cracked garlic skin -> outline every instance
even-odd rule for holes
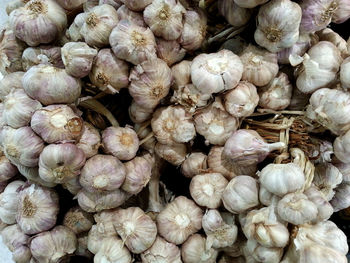
[[[6,74],[0,81],[0,99],[3,101],[8,94],[12,91],[16,89],[22,89],[23,87],[22,82],[22,78],[25,72],[17,71],[17,72]]]
[[[20,192],[19,197],[18,207],[18,211],[16,217],[17,224],[21,227],[22,231],[27,234],[36,234],[47,230],[53,227],[56,223],[57,216],[59,209],[58,203],[59,197],[55,191],[35,184],[32,184]]]
[[[87,159],[97,154],[99,148],[101,144],[101,137],[99,132],[94,126],[87,122],[83,122],[83,131],[79,140],[76,144],[77,147],[81,149],[84,153]]]
[[[203,214],[201,209],[191,200],[183,196],[179,196],[166,206],[164,210],[161,211],[156,218],[158,230],[159,235],[166,239],[169,242],[173,243],[177,245],[181,244],[191,235],[195,233],[201,229],[202,225],[201,223]]]
[[[211,94],[220,92],[232,89],[238,84],[242,76],[243,70],[243,65],[239,57],[231,51],[225,49],[216,53],[204,54],[204,53],[197,56],[193,59],[191,66],[191,76],[192,82],[197,88],[201,93],[207,94]]]
[[[84,40],[84,38],[80,31],[82,26],[85,22],[86,16],[87,18],[87,13],[84,12],[77,15],[74,19],[74,20],[66,31],[66,35],[68,39],[75,42],[82,41]],[[88,0],[87,4],[89,2]]]
[[[203,173],[208,168],[207,161],[207,155],[201,152],[193,152],[188,155],[183,163],[182,162],[181,169],[181,173],[186,177],[191,178],[195,176],[196,175]]]
[[[34,47],[29,47],[24,50],[22,56],[22,62],[23,70],[26,71],[32,67],[41,64],[48,64],[58,68],[64,68],[64,66],[61,55],[61,47],[48,45],[40,45],[42,46]]]
[[[114,236],[102,240],[100,249],[97,252],[94,257],[94,263],[119,262],[117,263],[129,263],[133,262],[132,257],[128,249],[124,246],[124,242],[117,237],[118,236]]]
[[[80,207],[77,206],[70,208],[66,214],[65,215],[63,221],[63,225],[71,229],[77,235],[90,230],[94,222],[93,217],[92,215],[84,211],[80,208]]]
[[[182,263],[180,249],[175,245],[166,241],[166,240],[158,236],[157,236],[155,241],[150,248],[145,251],[141,254],[141,258],[143,263],[151,263],[155,262],[172,263]]]
[[[251,10],[247,8],[240,7],[240,6],[236,4],[234,0],[219,0],[218,3],[219,13],[223,16],[224,16],[227,21],[230,25],[236,26],[238,27],[244,25],[248,22],[251,17]]]
[[[181,252],[182,258],[184,263],[215,263],[218,255],[218,251],[212,248],[208,249],[207,250],[205,246],[206,238],[199,234],[195,234],[191,236],[190,236],[182,246],[181,248]]]

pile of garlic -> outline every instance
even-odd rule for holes
[[[0,33],[0,127],[0,232],[16,263],[43,263],[72,262],[76,256],[95,263],[168,262],[200,263],[255,262],[283,263],[302,262],[347,262],[348,245],[346,236],[330,219],[333,213],[350,207],[350,38],[347,43],[339,34],[327,27],[331,22],[342,23],[350,18],[350,3],[346,0],[243,0],[194,1],[188,0],[14,0],[7,5],[8,22]],[[256,117],[273,116],[272,121],[284,115],[292,120],[297,114],[318,145],[311,154],[288,144],[288,137],[281,132],[280,140],[273,142],[264,131],[251,129],[248,124]],[[239,32],[251,33],[256,43],[235,36]],[[214,25],[212,16],[217,12],[222,15]],[[256,27],[252,33],[245,30],[256,21]]]

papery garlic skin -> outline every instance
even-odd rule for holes
[[[39,262],[59,262],[65,259],[75,251],[77,247],[77,239],[73,231],[68,228],[60,225],[47,232],[43,232],[36,236],[31,240],[30,245],[31,252],[34,258]]]
[[[61,103],[73,103],[80,96],[81,88],[81,84],[80,80],[73,77],[67,74],[64,69],[56,68],[52,66],[46,65],[38,65],[30,68],[24,75],[22,80],[24,89],[29,96],[39,101],[45,105]]]
[[[332,16],[332,22],[339,24],[344,22],[350,18],[350,6],[348,2],[343,0],[339,0],[338,3],[338,7],[334,12]]]
[[[319,41],[328,41],[335,45],[339,50],[341,53],[342,58],[344,58],[344,59],[349,56],[349,52],[348,50],[346,41],[337,33],[331,29],[330,28],[326,28],[321,31],[318,31],[317,34]]]
[[[39,175],[39,168],[37,167],[27,167],[22,165],[18,165],[18,163],[16,166],[20,174],[24,176],[30,183],[34,183],[40,186],[51,187],[49,188],[56,186],[56,183],[50,182],[48,182],[42,179]]]
[[[334,210],[332,206],[327,200],[323,193],[320,191],[316,189],[318,188],[311,186],[313,187],[308,188],[304,193],[310,201],[314,203],[314,205],[316,205],[318,211],[317,216],[312,222],[314,223],[328,220],[331,216],[333,214]]]
[[[313,183],[317,189],[319,189],[324,195],[327,201],[330,201],[333,197],[335,193],[334,194],[334,189],[342,182],[343,178],[342,174],[337,167],[329,163],[325,163],[323,164],[319,164],[315,166],[315,170],[314,174]]]
[[[238,27],[246,24],[249,20],[251,16],[251,10],[246,8],[240,7],[240,6],[236,4],[234,0],[220,0],[218,1],[218,5],[219,13],[223,16],[224,16],[227,21],[230,25],[236,26]]]
[[[87,160],[84,166],[81,171],[81,175],[79,181],[83,188],[92,193],[97,193],[100,191],[112,191],[117,189],[124,183],[126,173],[126,169],[124,165],[116,157],[109,155],[103,155],[99,154],[94,156]]]
[[[118,18],[120,21],[124,20],[128,20],[135,24],[139,26],[144,27],[146,26],[145,22],[144,22],[142,13],[137,12],[133,11],[130,9],[124,4],[117,9]]]
[[[116,237],[111,237],[107,238],[102,241],[101,248],[99,249],[94,257],[94,262],[97,263],[111,262],[130,263],[132,262],[132,258],[128,249],[124,246],[124,242],[117,237],[115,236]]]
[[[109,94],[113,94],[118,93],[120,89],[128,86],[129,82],[128,78],[129,76],[129,68],[128,64],[124,61],[117,58],[110,49],[101,49],[94,60],[89,76],[91,82],[95,85],[102,91]]]
[[[169,145],[167,144],[157,143],[155,146],[154,150],[157,155],[170,163],[175,166],[178,166],[182,164],[185,160],[188,153],[187,154],[187,149],[186,144],[182,143],[173,144]]]
[[[37,166],[39,160],[39,156],[42,151],[44,147],[44,143],[41,138],[36,135],[30,127],[23,127],[16,129],[7,126],[2,129],[1,138],[2,136],[2,144],[5,155],[12,163],[26,166],[31,167]]]
[[[152,3],[152,0],[121,0],[126,6],[128,8],[133,11],[143,11],[148,5]]]
[[[33,114],[36,110],[41,108],[41,104],[36,100],[34,100],[27,96],[27,95],[23,89],[13,89],[4,99],[4,110],[2,116],[5,125],[9,125],[13,128],[19,128],[28,125]]]
[[[78,41],[83,41],[84,39],[84,38],[80,31],[81,29],[81,28],[85,22],[86,16],[87,18],[87,13],[81,13],[77,15],[72,23],[66,31],[66,36],[67,36],[69,40],[77,42]],[[89,1],[85,2],[87,3],[91,2]]]
[[[147,60],[154,59],[156,58],[156,45],[155,38],[152,32],[149,28],[142,27],[132,23],[131,21],[125,20],[121,20],[118,24],[112,31],[110,35],[109,41],[113,51],[115,55],[119,58],[127,61],[135,65],[137,65]]]
[[[131,82],[128,89],[130,94],[138,105],[145,108],[155,108],[159,104],[160,100],[164,98],[169,92],[172,79],[171,70],[163,60],[159,59],[153,60],[147,60],[136,66],[131,70],[129,78]]]
[[[198,205],[203,206],[210,208],[218,208],[221,204],[221,198],[226,187],[228,182],[222,174],[216,173],[207,173],[205,174],[200,174],[193,177],[189,186],[191,196]]]
[[[51,106],[44,107],[36,111],[33,115],[31,119],[31,127],[45,142],[50,143],[55,143],[65,141],[77,141],[80,137],[83,131],[83,120],[79,115],[74,112],[72,108],[66,105],[49,105]]]
[[[93,257],[93,254],[89,251],[87,247],[88,239],[88,232],[84,232],[84,233],[77,235],[77,243],[78,241],[76,252],[75,250],[75,255],[90,259]]]
[[[346,183],[341,183],[335,190],[335,194],[331,201],[330,202],[333,207],[335,213],[343,209],[350,207],[350,197],[349,199],[350,193],[350,185]]]
[[[191,76],[192,82],[197,88],[201,92],[207,94],[211,94],[220,92],[232,89],[237,85],[242,76],[243,70],[243,66],[241,61],[238,56],[231,51],[227,50],[222,50],[216,53],[206,54],[204,53],[197,56],[193,59],[191,66]]]
[[[157,221],[158,233],[163,237],[169,242],[176,244],[182,244],[190,235],[195,233],[202,227],[201,225],[202,215],[203,217],[202,211],[193,201],[182,196],[179,196],[166,206],[166,208],[159,213],[156,220]]]
[[[266,85],[277,75],[279,68],[277,62],[277,55],[269,52],[260,48],[258,48],[250,44],[242,53],[240,56],[243,65],[243,69],[242,80],[245,80],[257,86],[262,86]]]
[[[224,160],[223,156],[222,152],[223,154],[224,147],[213,146],[210,151],[208,155],[207,164],[208,162],[208,169],[211,171],[220,173],[225,176],[226,179],[230,180],[236,176],[234,169],[232,166],[227,166],[226,164],[226,160]]]
[[[349,153],[348,149],[350,142],[350,133],[349,131],[344,134],[336,138],[333,144],[334,149],[334,153],[337,158],[341,161],[345,163],[350,163]]]
[[[269,0],[234,0],[237,5],[244,8],[253,8],[259,5],[261,5],[267,2]]]
[[[7,3],[6,8],[6,12],[8,16],[13,10],[14,10],[20,7],[22,7],[30,0],[14,0]]]
[[[22,231],[27,234],[36,234],[49,229],[53,227],[56,223],[57,215],[59,210],[58,201],[58,197],[57,193],[50,189],[45,188],[39,186],[34,183],[20,192],[18,206],[18,211],[16,217],[17,224],[21,227]]]
[[[183,60],[177,64],[173,65],[171,68],[172,74],[174,81],[175,91],[177,87],[178,88],[179,88],[191,83],[191,66],[192,62],[188,60]]]
[[[203,173],[208,167],[207,162],[207,155],[201,152],[192,152],[187,156],[186,160],[182,163],[181,168],[181,173],[186,177],[192,178],[196,175]]]
[[[346,58],[343,62],[340,67],[340,80],[343,88],[348,89],[350,88],[350,58]]]
[[[18,172],[18,171],[15,165],[14,165],[4,156],[0,156],[0,182],[5,182],[15,176]]]
[[[244,212],[258,205],[259,203],[258,193],[259,193],[257,181],[253,178],[249,176],[239,175],[231,180],[226,187],[222,195],[222,200],[224,205],[226,209],[232,213],[236,214]]]
[[[66,72],[74,77],[79,78],[84,77],[88,75],[91,69],[93,60],[97,54],[97,50],[89,47],[86,43],[82,42],[69,42],[64,45],[61,50],[62,52],[62,60],[65,66]]]
[[[100,147],[101,143],[101,137],[99,132],[94,126],[87,122],[83,122],[83,131],[79,140],[76,145],[79,148],[83,151],[86,157],[86,158],[90,158],[98,153],[98,148]]]
[[[5,75],[4,76],[0,81],[0,99],[3,101],[6,96],[14,89],[22,89],[23,87],[22,82],[22,78],[25,72],[17,71],[19,72],[16,72]]]
[[[140,124],[135,124],[134,128],[137,133],[140,140],[142,140],[146,138],[148,138],[150,139],[146,139],[142,145],[139,146],[151,153],[154,153],[155,149],[155,145],[157,144],[157,141],[154,136],[153,136],[151,127],[149,126],[145,128],[143,128],[142,123]]]
[[[117,13],[115,8],[107,4],[102,4],[104,5],[97,6],[91,9],[87,14],[85,18],[85,21],[80,30],[80,34],[84,37],[85,42],[89,45],[93,47],[98,47],[100,48],[109,45],[109,38],[112,30],[117,25],[119,21]]]
[[[223,96],[225,108],[232,116],[239,118],[250,116],[254,111],[259,102],[259,98],[256,87],[252,84],[246,81],[240,81],[236,87],[228,92]]]
[[[32,67],[41,64],[47,64],[60,68],[64,68],[64,65],[61,56],[61,48],[56,46],[44,45],[42,45],[38,47],[29,47],[24,50],[22,56],[22,62],[23,70],[26,71]]]
[[[275,263],[280,262],[281,259],[283,254],[283,249],[281,248],[269,248],[262,246],[255,241],[254,239],[249,239],[251,240],[248,240],[243,249],[244,253],[248,253],[248,257],[250,254],[256,261],[257,262],[268,262],[272,263],[277,262]]]
[[[67,18],[64,9],[54,1],[48,0],[32,0],[28,2],[24,6],[14,10],[10,15],[9,22],[14,31],[16,37],[27,43],[30,46],[35,46],[42,43],[51,43],[63,30],[67,24]]]
[[[191,236],[190,236],[182,246],[181,251],[182,258],[184,262],[185,263],[215,263],[218,253],[218,251],[212,248],[208,249],[208,251],[205,247],[205,244],[206,240],[204,237],[199,234],[195,234]]]
[[[177,62],[179,62],[183,59],[186,54],[186,50],[181,47],[179,43],[175,40],[169,41],[159,38],[156,39],[157,46],[156,48],[158,57],[165,61],[168,65],[169,66]]]
[[[133,100],[132,101],[128,111],[129,112],[129,116],[133,123],[138,124],[140,124],[152,118],[153,110],[152,108],[145,108],[139,105]]]
[[[175,245],[166,241],[166,240],[158,236],[157,236],[155,241],[152,246],[141,254],[141,258],[143,263],[163,262],[164,263],[182,263],[180,249]]]
[[[69,10],[74,10],[74,9],[79,7],[83,5],[82,4],[88,1],[89,0],[56,0],[64,9]]]
[[[22,181],[17,180],[8,184],[4,190],[0,195],[0,219],[3,223],[8,224],[15,224],[16,222],[16,218],[18,199],[19,201],[19,195],[18,195],[25,183]]]
[[[65,215],[63,221],[63,225],[71,229],[75,234],[79,234],[90,230],[94,222],[93,217],[91,214],[87,213],[77,206],[70,209],[68,211]]]

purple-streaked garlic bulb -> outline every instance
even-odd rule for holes
[[[316,32],[318,39],[319,37],[319,41],[328,41],[335,45],[339,50],[341,53],[342,58],[344,58],[344,59],[349,56],[349,52],[347,47],[347,43],[345,39],[337,33],[331,29],[330,28],[326,28],[321,31]]]
[[[182,143],[171,144],[171,145],[167,144],[163,144],[158,142],[155,146],[154,149],[155,153],[160,157],[175,166],[178,166],[182,164],[186,158],[186,157],[188,153],[186,144]]]
[[[18,172],[17,168],[4,156],[0,156],[0,182],[4,182],[10,179],[15,176]]]
[[[98,153],[98,150],[101,144],[101,137],[99,132],[94,126],[87,122],[83,122],[83,131],[79,140],[76,145],[79,148],[83,151],[86,157],[86,158],[90,158]]]
[[[121,0],[125,5],[128,8],[133,11],[143,11],[148,5],[152,3],[152,0]]]
[[[332,206],[327,200],[324,194],[315,187],[311,185],[311,187],[304,191],[304,193],[311,202],[316,206],[317,210],[317,217],[311,222],[314,223],[320,222],[328,220],[331,216],[333,214],[334,210]]]
[[[129,82],[128,78],[129,76],[129,68],[128,64],[124,61],[117,58],[110,49],[101,49],[98,53],[94,61],[89,77],[92,83],[98,87],[102,91],[106,93],[113,94],[117,93],[120,89],[128,86]]]
[[[22,63],[23,69],[24,71],[28,71],[32,66],[35,66],[41,64],[47,64],[60,68],[64,68],[64,66],[61,55],[61,48],[57,46],[43,45],[42,45],[38,47],[29,47],[24,50],[22,56]]]
[[[22,89],[23,87],[22,82],[22,78],[25,72],[18,71],[18,72],[11,73],[4,76],[0,81],[0,99],[3,101],[5,97],[6,96],[14,89]]]
[[[81,34],[80,30],[82,26],[85,22],[86,16],[87,18],[87,13],[84,12],[77,15],[76,16],[74,19],[74,20],[66,31],[66,35],[69,40],[77,42],[78,41],[83,41],[84,39],[83,35]],[[90,1],[86,2],[89,3]]]
[[[240,80],[242,76],[243,70],[243,65],[239,57],[232,52],[228,50],[222,50],[216,53],[204,54],[204,53],[197,56],[193,59],[191,66],[191,78],[193,83],[197,88],[201,92],[207,94],[211,94],[220,92],[232,89],[237,85]]]
[[[218,251],[213,248],[206,248],[206,238],[203,236],[199,234],[194,234],[188,238],[184,243],[181,248],[181,253],[183,261],[187,263],[212,263],[216,262],[216,259],[218,255]]]
[[[207,158],[208,170],[213,172],[220,173],[225,176],[226,179],[230,180],[236,176],[235,170],[233,166],[231,165],[227,165],[227,163],[223,155],[224,147],[213,146],[211,148]],[[255,173],[255,169],[254,167],[254,171]]]
[[[186,177],[191,178],[206,171],[208,167],[207,162],[207,160],[208,156],[201,152],[192,152],[187,156],[185,161],[182,163],[181,168],[181,173]]]
[[[94,257],[94,262],[98,263],[107,262],[113,262],[128,263],[133,262],[133,260],[130,251],[124,246],[124,242],[117,236],[112,236],[106,238],[101,241],[98,241],[102,244],[100,244],[100,248],[97,252]]]
[[[51,106],[44,107],[36,111],[33,115],[31,121],[31,127],[33,131],[40,135],[43,140],[48,143],[54,143],[64,141],[77,141],[80,137],[83,131],[83,121],[80,116],[75,113],[72,108],[66,105],[49,105]]]
[[[113,51],[117,58],[125,60],[135,65],[137,65],[147,60],[154,59],[156,58],[156,45],[155,38],[152,32],[149,28],[144,27],[134,24],[130,21],[126,20],[121,20],[111,33],[109,40],[111,46]]]
[[[168,242],[164,239],[158,236],[157,236],[155,241],[150,248],[143,252],[141,255],[142,262],[147,263],[151,263],[161,261],[159,262],[168,263],[182,263],[180,250],[177,246],[172,243]]]
[[[225,108],[228,113],[235,117],[240,118],[250,116],[254,111],[259,102],[259,98],[256,87],[252,84],[246,81],[240,81],[235,88],[229,91],[223,96]]]
[[[71,103],[75,102],[80,95],[81,91],[81,81],[67,74],[64,69],[57,68],[49,65],[45,65],[41,64],[41,65],[31,67],[24,75],[22,80],[24,89],[29,96],[39,101],[45,105],[61,103]]]
[[[4,102],[4,110],[2,116],[5,125],[9,125],[13,128],[19,128],[28,125],[33,114],[37,110],[41,108],[41,104],[36,100],[30,99],[23,89],[13,89],[4,99],[3,104]]]
[[[84,3],[88,1],[89,0],[56,0],[64,9],[69,10],[73,10],[80,7]]]
[[[59,206],[58,202],[59,198],[56,192],[53,190],[33,184],[32,184],[20,192],[19,197],[18,207],[18,211],[16,217],[17,223],[25,234],[36,234],[47,230],[53,227],[56,223],[57,215],[59,210]]]
[[[112,191],[120,188],[123,183],[125,179],[126,173],[126,169],[124,165],[115,157],[110,155],[103,155],[99,154],[94,156],[87,160],[84,166],[81,171],[80,179],[80,183],[85,190],[92,193],[101,192]]]
[[[39,160],[39,156],[42,151],[44,147],[44,143],[41,138],[36,135],[30,127],[23,127],[16,129],[7,126],[2,129],[2,134],[1,132],[3,150],[5,155],[12,163],[26,166],[31,167],[37,166]]]
[[[171,68],[172,74],[174,81],[173,87],[175,90],[186,85],[191,83],[191,66],[192,62],[188,60],[183,60],[177,64],[172,66]]]
[[[234,0],[219,0],[218,3],[219,13],[223,16],[224,16],[228,23],[233,26],[237,26],[238,27],[246,24],[249,20],[252,14],[251,9],[245,8],[243,8],[236,4]]]
[[[48,182],[42,179],[39,175],[39,168],[37,167],[28,167],[21,165],[16,165],[17,168],[20,174],[26,178],[30,183],[34,183],[40,186],[51,187],[49,188],[56,186],[56,183],[50,182]]]
[[[145,108],[139,105],[133,100],[132,101],[129,107],[129,116],[133,123],[138,124],[140,124],[152,118],[153,110],[152,108]]]
[[[168,41],[160,38],[156,39],[157,46],[156,48],[158,57],[165,61],[168,65],[169,66],[177,62],[179,62],[183,59],[186,54],[186,50],[181,47],[179,43],[175,40]]]
[[[146,25],[143,19],[143,17],[142,13],[137,12],[133,11],[130,9],[124,4],[117,9],[118,18],[120,21],[125,20],[131,21],[132,23],[142,27],[146,27]],[[109,1],[111,0],[107,0]]]
[[[111,154],[116,157],[120,160],[130,160],[135,157],[139,147],[139,141],[138,137],[136,133],[132,128],[126,127],[109,127],[103,131],[102,136],[102,142],[105,153]]]
[[[90,214],[82,210],[79,206],[75,206],[75,207],[70,208],[66,214],[65,215],[63,221],[63,225],[71,229],[77,235],[88,231],[90,230],[94,222],[94,220],[92,214]]]
[[[169,92],[172,81],[171,71],[167,64],[163,60],[159,59],[153,60],[148,60],[134,67],[131,71],[129,78],[131,82],[128,89],[130,94],[133,98],[136,104],[142,107],[147,108],[155,108],[159,104],[160,100],[164,98]]]
[[[344,0],[338,0],[337,2],[338,6],[335,10],[332,16],[332,22],[339,24],[344,22],[350,18],[350,4],[348,1]]]
[[[83,166],[86,159],[83,151],[75,145],[71,143],[64,143],[62,144],[51,144],[45,147],[40,155],[39,162],[39,176],[44,180],[48,182],[58,183],[62,183],[68,181],[72,179],[80,174],[80,170]]]

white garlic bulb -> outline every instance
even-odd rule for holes
[[[117,9],[117,12],[119,21],[126,20],[130,21],[135,24],[142,27],[146,27],[146,25],[144,21],[142,13],[137,12],[133,11],[130,9],[124,4]],[[102,1],[115,1],[113,0],[99,0]],[[138,1],[138,3],[141,2],[143,1]],[[120,0],[115,0],[118,1]]]
[[[207,155],[201,152],[192,152],[187,156],[186,160],[182,163],[181,167],[181,171],[182,175],[183,175],[190,178],[194,177],[196,175],[203,173],[208,168],[207,165]]]
[[[123,263],[130,263],[132,262],[132,258],[130,253],[126,247],[124,246],[124,242],[117,237],[113,236],[102,240],[101,247],[97,252],[95,256],[94,257],[94,262],[97,263],[105,263],[110,262],[110,263],[114,262]]]
[[[169,66],[173,65],[173,64],[182,60],[186,54],[186,50],[181,47],[180,43],[179,43],[175,40],[165,40],[160,38],[156,38],[157,47],[156,48],[158,57],[165,61],[168,65]]]
[[[101,137],[99,132],[94,126],[87,122],[83,122],[83,131],[79,140],[76,145],[79,148],[83,151],[87,159],[97,154],[101,143]]]
[[[346,58],[343,62],[340,67],[340,80],[343,88],[348,89],[350,88],[350,76],[349,78],[350,72],[350,58]]]
[[[335,193],[334,190],[342,181],[343,177],[341,173],[338,168],[333,165],[329,163],[325,163],[323,164],[319,164],[315,166],[315,170],[314,174],[313,183],[317,189],[319,189],[324,195],[327,201],[330,201],[333,197]]]
[[[175,166],[178,166],[182,164],[186,158],[187,154],[187,149],[186,144],[182,143],[171,144],[171,145],[167,144],[157,143],[154,148],[155,153],[160,157]]]
[[[14,31],[16,37],[27,43],[30,46],[35,46],[42,43],[49,43],[56,39],[60,35],[67,24],[67,17],[63,8],[54,1],[50,0],[31,0],[24,5],[24,6],[14,10],[10,15],[9,22]]]
[[[336,9],[335,10],[332,17],[332,22],[337,23],[342,23],[349,19],[350,17],[350,6],[348,1],[340,0],[338,2],[338,8]]]
[[[173,78],[174,79],[174,83],[175,91],[178,87],[179,88],[191,83],[191,66],[192,62],[188,60],[182,60],[182,61],[175,65],[173,65],[171,69]]]
[[[350,163],[349,153],[348,150],[348,146],[350,142],[349,139],[350,141],[349,135],[350,137],[350,133],[348,130],[346,133],[341,135],[336,138],[333,144],[334,149],[334,153],[337,158],[341,161],[345,163]]]
[[[227,50],[222,50],[216,53],[206,54],[204,53],[197,56],[193,59],[191,66],[191,78],[193,83],[201,93],[210,94],[216,93],[232,89],[237,85],[242,76],[243,70],[243,66],[241,61],[238,56],[231,51]]]
[[[0,81],[0,99],[3,101],[5,97],[6,96],[14,89],[22,89],[23,87],[22,82],[22,78],[24,74],[24,72],[18,71],[19,72],[10,73],[4,76]]]
[[[266,206],[269,206],[273,204],[277,204],[280,199],[281,199],[280,197],[274,194],[273,194],[266,190],[266,188],[261,185],[260,184],[259,191],[259,200],[261,203],[262,204]]]
[[[227,165],[227,161],[223,158],[222,154],[224,149],[224,147],[213,146],[210,150],[207,161],[209,171],[220,173],[225,176],[226,179],[230,180],[236,176],[233,165]]]
[[[133,99],[129,107],[129,116],[133,123],[138,124],[140,124],[152,118],[153,110],[152,108],[145,108],[139,105]]]
[[[141,254],[141,258],[143,263],[163,262],[164,263],[182,263],[180,249],[175,245],[166,241],[166,240],[158,236],[157,236],[155,241],[152,246]]]
[[[182,258],[184,262],[185,263],[215,263],[218,253],[218,251],[212,248],[208,249],[205,248],[206,239],[202,236],[199,234],[195,234],[191,236],[190,236],[182,246],[181,251]]]
[[[66,35],[70,41],[75,41],[75,42],[84,40],[84,38],[80,31],[81,29],[81,28],[85,22],[86,16],[87,18],[87,13],[84,12],[84,13],[77,14],[72,23],[66,31]],[[89,1],[85,2],[87,3],[91,2]]]
[[[341,52],[341,56],[344,58],[345,58],[350,55],[349,54],[346,41],[337,33],[331,29],[330,28],[326,28],[321,31],[318,31],[317,34],[318,38],[319,36],[319,41],[328,41],[335,45],[339,50]]]
[[[32,67],[41,64],[46,64],[51,65],[55,67],[62,68],[64,68],[64,66],[61,55],[61,48],[56,46],[44,45],[42,45],[38,47],[29,47],[24,50],[22,56],[22,62],[23,70],[26,71]]]
[[[248,257],[251,256],[257,261],[255,262],[274,263],[279,263],[282,257],[283,253],[283,248],[273,248],[265,247],[257,243],[254,239],[250,239],[249,241],[248,239],[243,249],[244,253],[246,253]]]
[[[314,205],[316,205],[318,211],[317,216],[312,222],[314,223],[328,220],[332,214],[333,214],[334,210],[332,206],[327,200],[323,193],[313,186],[309,187],[304,193],[310,201],[314,203]]]
[[[219,13],[226,18],[227,22],[231,25],[236,26],[238,27],[246,24],[249,20],[252,14],[251,9],[240,7],[240,6],[236,4],[234,0],[218,0],[218,5]]]
[[[350,185],[347,183],[341,183],[335,190],[335,194],[331,201],[330,200],[332,207],[333,205],[334,212],[337,212],[343,209],[350,207],[350,197],[349,199],[350,191]]]
[[[57,193],[50,189],[45,188],[37,185],[36,184],[32,184],[20,192],[19,197],[18,207],[18,211],[16,215],[16,219],[17,223],[25,234],[36,234],[49,229],[53,227],[56,223],[57,215],[59,210],[58,201],[58,197]]]
[[[21,165],[16,165],[17,168],[20,174],[24,176],[30,183],[34,183],[41,186],[50,187],[50,188],[56,186],[56,183],[50,182],[48,182],[42,179],[39,175],[39,168],[37,167],[28,167]]]
[[[17,204],[18,204],[19,199],[19,195],[18,195],[25,183],[22,181],[17,180],[8,184],[4,190],[0,195],[0,219],[3,223],[8,224],[12,224],[16,223]]]
[[[247,8],[253,8],[259,5],[261,5],[267,2],[269,0],[234,0],[236,4],[240,6],[240,7]]]
[[[77,206],[70,208],[64,217],[63,222],[62,224],[67,227],[71,229],[77,235],[90,230],[94,222],[93,217],[92,215],[84,211],[80,208],[80,207]]]
[[[197,232],[202,226],[201,222],[203,217],[202,211],[193,201],[182,196],[179,196],[166,206],[165,209],[160,212],[156,218],[159,236],[160,235],[163,237],[169,242],[176,244],[181,244],[191,235]]]

